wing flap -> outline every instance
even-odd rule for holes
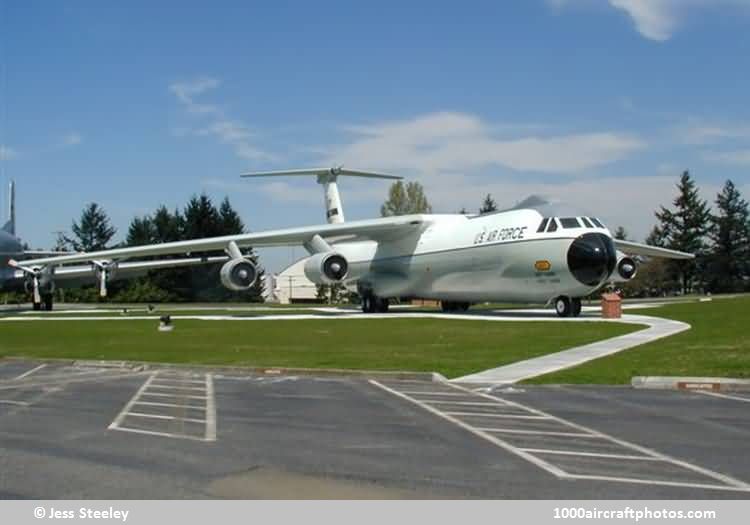
[[[633,255],[638,255],[652,257],[659,257],[673,259],[694,259],[695,255],[693,254],[650,245],[620,240],[614,240],[617,248],[626,253]]]

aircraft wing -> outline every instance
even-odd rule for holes
[[[615,239],[614,241],[617,248],[623,252],[633,255],[638,255],[652,257],[658,257],[674,259],[694,259],[695,255],[693,254],[649,245]]]
[[[130,277],[144,275],[151,270],[170,268],[188,267],[206,264],[225,262],[229,258],[225,256],[217,256],[217,257],[166,259],[149,261],[127,262],[118,263],[115,275],[115,279],[123,277]],[[93,278],[95,274],[91,264],[87,265],[60,266],[55,269],[54,278],[56,281],[60,280],[88,278],[89,277]],[[25,272],[22,270],[17,270],[13,276],[19,280],[25,277]],[[23,265],[27,262],[23,260]]]
[[[53,257],[28,260],[22,261],[25,266],[42,266],[101,260],[120,260],[161,255],[195,253],[225,250],[230,242],[234,242],[240,247],[267,247],[300,245],[309,241],[316,235],[329,240],[345,238],[349,240],[372,240],[377,241],[398,239],[421,230],[429,223],[424,215],[407,215],[377,219],[311,226],[208,238],[114,249]]]

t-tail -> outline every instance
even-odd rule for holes
[[[315,176],[317,180],[324,188],[324,195],[325,201],[327,222],[333,224],[344,222],[344,214],[340,197],[337,185],[337,178],[340,176],[348,176],[397,180],[401,180],[403,177],[365,171],[346,169],[341,166],[337,166],[332,168],[322,168],[300,169],[264,172],[257,172],[242,174],[241,177],[293,176]]]
[[[16,235],[16,224],[15,201],[15,184],[12,180],[9,184],[9,195],[8,220],[2,228],[2,230],[14,236]]]

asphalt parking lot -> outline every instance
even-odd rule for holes
[[[0,360],[0,498],[668,498],[747,498],[750,493],[750,396],[738,394],[730,398],[696,393],[641,391],[618,387],[521,387],[497,389],[472,385],[476,392],[454,385],[437,383],[284,376],[228,376],[203,371],[139,370]]]

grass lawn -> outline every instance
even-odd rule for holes
[[[462,320],[400,319],[326,320],[284,321],[217,321],[178,320],[172,333],[158,333],[156,320],[96,321],[37,321],[0,323],[0,357],[9,356],[47,358],[68,358],[315,368],[334,368],[380,370],[437,371],[450,378],[624,334],[640,328],[634,325],[594,322],[577,323],[539,322],[493,322]]]
[[[684,321],[692,326],[691,330],[572,368],[528,380],[527,383],[624,384],[629,382],[633,376],[706,376],[750,378],[750,295],[734,298],[718,298],[710,302],[695,302],[669,305],[664,307],[640,310],[628,310],[627,313],[638,313]]]

